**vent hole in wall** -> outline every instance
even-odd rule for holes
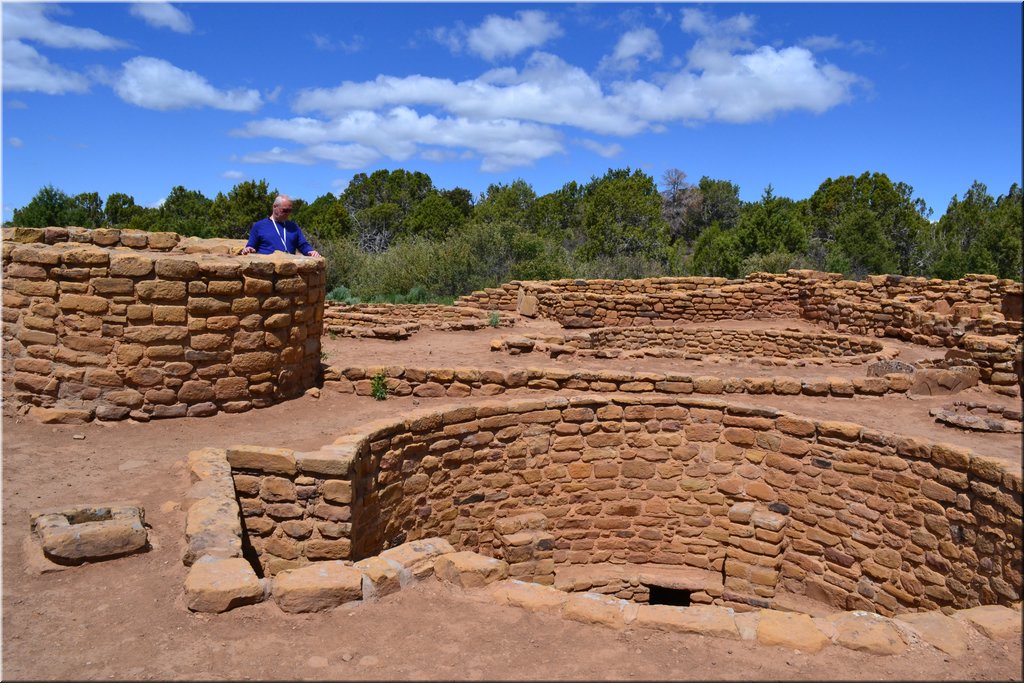
[[[687,589],[670,588],[656,585],[648,586],[650,592],[649,601],[649,605],[664,605],[688,607],[691,603],[691,590]]]

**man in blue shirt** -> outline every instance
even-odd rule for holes
[[[287,195],[279,195],[274,199],[271,217],[255,222],[252,226],[247,244],[240,253],[244,255],[254,253],[269,254],[279,250],[293,255],[297,250],[304,255],[314,257],[321,256],[306,240],[299,226],[295,223],[289,220],[292,210],[292,202]]]

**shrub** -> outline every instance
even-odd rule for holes
[[[380,370],[374,374],[371,380],[371,394],[374,399],[379,401],[386,400],[388,396],[388,390],[386,382],[386,376],[383,370]]]

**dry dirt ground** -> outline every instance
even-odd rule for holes
[[[970,651],[957,660],[919,644],[900,657],[878,657],[832,646],[814,655],[744,642],[631,628],[618,632],[495,604],[432,579],[373,603],[317,614],[285,614],[272,601],[216,615],[191,614],[183,603],[184,512],[179,508],[188,486],[184,460],[191,449],[242,443],[316,449],[357,424],[413,408],[463,403],[474,399],[367,398],[324,391],[318,399],[310,396],[246,414],[135,423],[48,426],[8,414],[3,418],[2,525],[3,679],[290,679],[723,680],[1021,680],[1022,643],[972,638]],[[802,377],[863,375],[865,368],[767,368],[751,363],[700,363],[673,359],[554,361],[541,354],[514,356],[488,351],[490,339],[506,334],[561,330],[546,321],[522,322],[512,329],[446,333],[423,330],[404,342],[324,338],[324,349],[330,364],[507,367],[512,365],[673,371],[728,376],[779,374]],[[25,548],[31,510],[65,504],[109,502],[130,499],[143,503],[154,549],[147,553],[40,575],[27,568]],[[1021,463],[1020,435],[981,435],[939,426],[927,411],[960,398],[1019,408],[1020,401],[976,388],[953,397],[824,399],[808,397],[724,397],[733,402],[771,405],[819,419],[829,417],[967,446],[982,453]],[[902,345],[900,359],[920,357],[922,349]],[[788,322],[780,326],[806,328],[806,323]]]

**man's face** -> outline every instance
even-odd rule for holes
[[[289,219],[292,211],[292,202],[288,201],[283,201],[273,206],[272,212],[272,216],[275,221],[282,222]]]

